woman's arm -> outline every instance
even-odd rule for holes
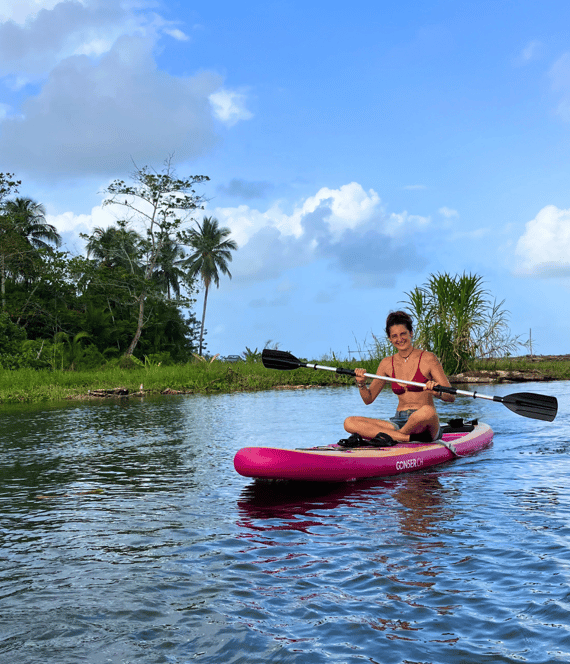
[[[356,380],[361,398],[366,405],[372,404],[387,382],[378,378],[373,379],[369,386],[366,385],[366,379],[363,373],[366,373],[365,369],[357,368],[359,369],[355,369]],[[376,373],[379,375],[387,375],[384,366],[386,358],[380,363]]]
[[[436,385],[440,385],[446,387],[452,387],[445,373],[441,364],[437,358],[433,353],[429,353],[428,359],[429,365],[429,373],[425,375],[430,379],[426,384],[425,390],[431,392],[435,396],[443,401],[450,402],[455,402],[455,395],[437,391],[432,389]]]

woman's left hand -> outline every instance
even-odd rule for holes
[[[435,389],[438,384],[438,383],[432,380],[429,380],[425,385],[423,389],[432,393],[433,394],[440,395],[441,393],[437,390]]]

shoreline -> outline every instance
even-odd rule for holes
[[[450,383],[454,385],[493,384],[513,384],[531,382],[550,382],[562,379],[536,371],[498,370],[481,370],[467,372],[455,375],[449,377]],[[67,400],[96,400],[115,398],[129,398],[136,397],[143,398],[149,396],[163,396],[197,394],[204,394],[200,391],[166,388],[162,391],[140,390],[129,392],[128,388],[121,387],[107,389],[89,390],[87,394],[73,395],[67,396]],[[301,383],[297,384],[277,384],[268,388],[233,390],[231,391],[263,391],[268,389],[277,390],[300,390],[335,386],[340,387],[349,387],[350,384],[339,383],[335,385],[328,383]]]
[[[293,389],[297,390],[331,386],[352,386],[354,379],[350,376],[328,372],[307,371],[302,368],[291,371],[267,370],[259,362],[245,362],[233,363],[215,362],[151,367],[132,370],[113,369],[84,372],[38,371],[27,369],[0,372],[0,406],[23,404],[56,404],[77,401],[100,401],[108,399],[120,399],[197,394],[204,395],[253,391]],[[477,362],[475,370],[450,376],[450,384],[457,385],[544,382],[570,379],[570,355],[556,356],[527,357]],[[371,374],[377,369],[376,359],[365,362],[342,362],[343,367],[365,366]],[[338,367],[329,360],[326,364]]]

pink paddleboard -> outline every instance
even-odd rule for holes
[[[328,482],[340,482],[393,475],[415,471],[452,460],[460,456],[471,454],[489,445],[493,437],[493,432],[487,424],[480,423],[475,425],[472,431],[451,431],[443,434],[443,441],[451,444],[456,454],[441,443],[400,443],[396,446],[385,448],[366,447],[353,449],[344,449],[335,444],[325,447],[297,449],[290,449],[266,447],[250,447],[239,450],[234,459],[234,465],[237,472],[243,476],[257,478]]]

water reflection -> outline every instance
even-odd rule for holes
[[[338,484],[256,480],[244,488],[237,504],[241,515],[238,525],[254,530],[263,531],[292,529],[306,532],[310,526],[323,525],[328,516],[326,512],[336,510],[342,505],[348,505],[358,510],[363,517],[376,517],[381,515],[382,510],[391,510],[390,500],[396,500],[404,509],[398,511],[400,526],[403,533],[427,534],[453,516],[452,504],[456,491],[441,484],[439,473],[426,471],[394,478]],[[319,519],[314,514],[318,509]]]
[[[254,567],[271,579],[261,583],[257,574],[251,597],[260,595],[283,599],[283,583],[299,585],[300,590],[295,603],[324,606],[334,620],[339,606],[331,605],[330,592],[334,593],[347,609],[335,619],[342,630],[358,628],[366,639],[374,638],[366,630],[385,634],[388,639],[420,644],[425,642],[424,628],[414,616],[419,611],[440,616],[451,615],[457,607],[457,601],[438,601],[435,607],[428,597],[440,577],[448,572],[439,559],[447,547],[446,533],[453,532],[454,505],[460,490],[451,482],[441,481],[442,474],[434,470],[373,481],[333,485],[256,481],[243,488],[239,500],[238,537],[247,543],[243,553],[250,556]],[[311,648],[316,648],[327,638],[324,633],[319,639],[313,636]],[[460,638],[452,635],[439,640],[448,645],[456,643]],[[243,600],[244,607],[252,608],[249,600]],[[328,633],[332,636],[335,630],[329,625]],[[272,624],[269,615],[263,624]]]

